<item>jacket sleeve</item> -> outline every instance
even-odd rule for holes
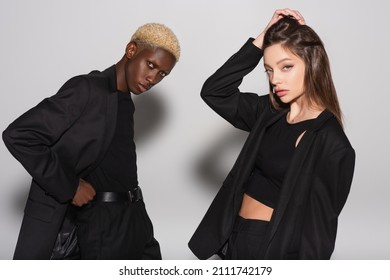
[[[337,229],[338,217],[347,199],[351,185],[353,176],[355,161],[355,153],[352,147],[348,147],[336,151],[330,156],[328,160],[320,164],[318,173],[315,177],[311,193],[309,196],[308,206],[305,217],[302,235],[300,254],[300,259],[330,259],[334,249]]]
[[[85,107],[90,93],[88,81],[84,78],[76,77],[71,79],[63,85],[57,94],[44,100],[11,123],[3,133],[3,139],[6,146],[11,153],[23,166],[41,188],[49,195],[53,197],[60,202],[65,202],[72,199],[79,182],[74,170],[64,159],[60,158],[54,150],[55,144],[68,129],[77,121]]]
[[[211,76],[207,79],[202,88],[201,92],[201,96],[206,103],[217,113],[233,125],[238,128],[246,131],[250,131],[256,120],[259,114],[268,102],[268,96],[259,96],[253,93],[246,93],[240,92],[239,87],[244,77],[254,69],[258,64],[263,55],[262,50],[255,46],[251,37],[237,53],[236,53],[226,62]]]

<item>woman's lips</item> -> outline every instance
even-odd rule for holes
[[[276,93],[278,97],[282,97],[287,94],[288,90],[284,89],[279,89],[281,90],[276,90]]]

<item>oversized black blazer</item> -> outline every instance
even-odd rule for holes
[[[7,147],[12,154],[24,167],[32,177],[31,187],[25,209],[25,213],[14,255],[14,259],[49,259],[60,226],[67,208],[76,191],[80,179],[90,172],[100,161],[107,150],[113,136],[116,123],[117,107],[117,99],[115,65],[102,72],[94,71],[89,74],[75,77],[66,82],[56,94],[44,100],[11,123],[3,133],[3,139]]]
[[[277,205],[270,222],[264,246],[259,254],[259,259],[329,259],[334,249],[338,217],[345,203],[350,190],[354,170],[355,152],[335,117],[326,109],[317,118],[311,128],[306,131],[295,151],[283,183]],[[207,259],[220,250],[226,242],[231,233],[233,224],[240,208],[246,185],[254,167],[256,157],[266,128],[285,115],[286,111],[277,111],[271,107],[268,95],[260,96],[253,93],[240,92],[238,88],[244,77],[256,67],[263,55],[262,51],[253,44],[251,39],[206,81],[202,89],[201,96],[212,109],[236,127],[250,132],[248,137],[233,167],[189,242],[189,247],[198,258]]]

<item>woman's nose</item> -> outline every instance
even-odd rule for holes
[[[270,81],[273,86],[275,86],[280,83],[280,77],[278,73],[274,71],[273,73],[272,71],[272,74],[270,78]]]

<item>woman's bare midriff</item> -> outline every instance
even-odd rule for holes
[[[254,219],[259,220],[270,221],[272,216],[273,212],[274,209],[254,199],[246,194],[244,194],[242,204],[239,213],[240,216],[246,219]]]

